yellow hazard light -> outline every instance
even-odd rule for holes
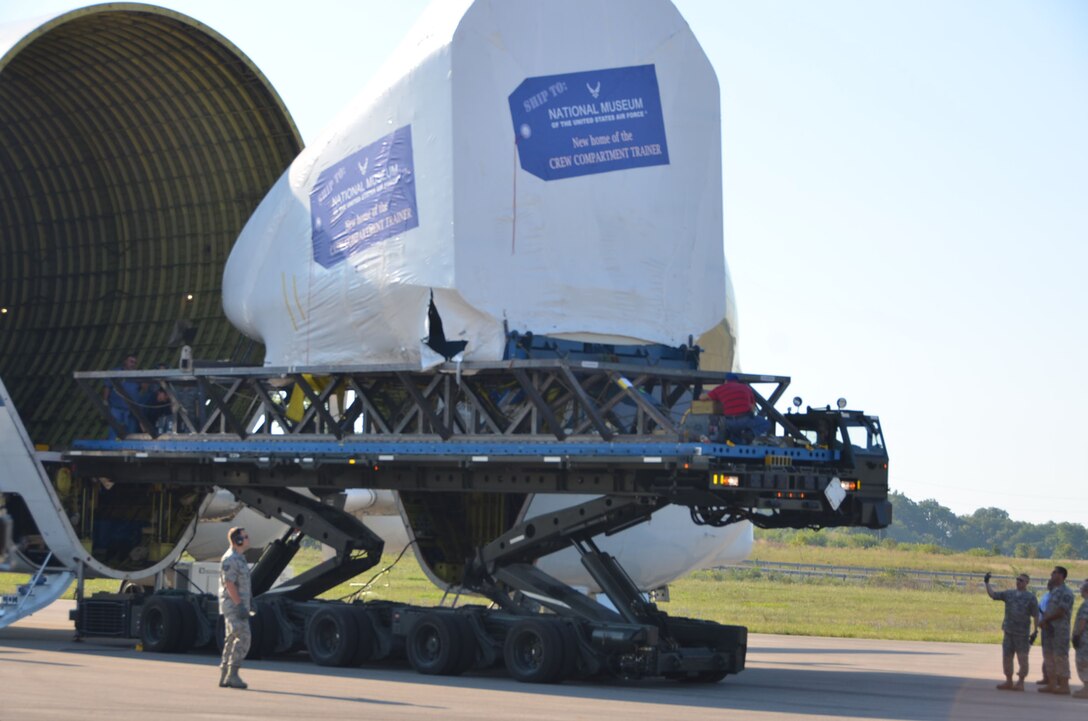
[[[717,487],[739,487],[739,476],[720,473],[713,473],[711,476],[711,485]]]
[[[860,481],[856,480],[840,480],[840,485],[844,491],[856,491],[860,490],[861,485]]]

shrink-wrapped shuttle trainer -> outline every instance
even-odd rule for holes
[[[328,365],[366,363],[431,363],[442,359],[424,344],[432,299],[448,342],[464,341],[464,360],[503,359],[507,331],[576,340],[681,346],[693,338],[704,348],[702,366],[725,369],[733,365],[734,313],[723,249],[719,91],[713,70],[683,18],[666,0],[480,0],[472,3],[437,1],[395,55],[330,128],[300,155],[266,197],[243,231],[224,270],[224,306],[234,325],[267,345],[266,365]],[[312,79],[328,93],[349,87],[369,69],[338,66],[323,67]]]

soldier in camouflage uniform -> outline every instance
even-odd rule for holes
[[[1050,655],[1050,644],[1048,638],[1049,634],[1047,629],[1040,626],[1039,631],[1041,642],[1043,663],[1042,678],[1035,684],[1039,686],[1044,686],[1048,684],[1047,672],[1051,664]],[[1039,601],[1039,621],[1045,615],[1050,596],[1054,588],[1054,581],[1048,580],[1046,592]]]
[[[1078,698],[1088,699],[1088,579],[1080,586],[1082,601],[1076,616],[1073,631],[1073,644],[1076,649],[1075,659],[1077,672],[1083,687],[1072,695]]]
[[[990,573],[984,576],[985,587],[989,596],[996,601],[1003,601],[1005,605],[1005,615],[1002,627],[1004,632],[1002,647],[1003,655],[1003,669],[1007,680],[996,687],[1001,690],[1010,690],[1023,691],[1025,678],[1028,673],[1028,660],[1030,647],[1033,637],[1028,635],[1034,621],[1037,632],[1038,610],[1038,603],[1034,594],[1027,590],[1030,579],[1026,574],[1020,574],[1016,580],[1016,588],[999,592],[995,592],[990,585]],[[1018,681],[1013,682],[1013,654],[1017,657],[1019,669]]]
[[[238,675],[238,670],[250,647],[251,642],[250,617],[253,607],[252,599],[250,570],[243,554],[250,548],[249,534],[242,528],[233,528],[227,533],[231,546],[224,554],[221,561],[220,580],[219,609],[225,620],[225,638],[220,669],[220,687],[246,689],[247,685]]]
[[[1039,624],[1048,630],[1046,642],[1049,646],[1049,666],[1046,674],[1049,683],[1037,690],[1041,692],[1066,695],[1070,694],[1069,682],[1070,676],[1069,656],[1070,630],[1074,600],[1073,593],[1066,587],[1067,569],[1057,565],[1052,572],[1051,580],[1055,583],[1047,605],[1047,610]]]

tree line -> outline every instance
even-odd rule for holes
[[[973,551],[1025,558],[1088,559],[1088,528],[1081,524],[1066,522],[1050,522],[1038,524],[1010,519],[1007,511],[994,507],[980,508],[970,514],[958,515],[932,499],[916,502],[897,492],[888,494],[893,506],[893,522],[888,528],[875,531],[864,529],[835,529],[814,533],[810,531],[759,531],[757,537],[803,544],[868,546],[887,541],[891,544],[908,543],[961,552]]]

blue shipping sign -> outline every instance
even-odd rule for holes
[[[509,101],[521,167],[544,181],[639,167],[669,164],[668,152],[656,73],[653,64],[525,79],[509,97]]]
[[[410,125],[402,127],[324,170],[310,194],[310,202],[314,259],[324,267],[331,267],[354,253],[382,240],[398,235],[418,226]]]

